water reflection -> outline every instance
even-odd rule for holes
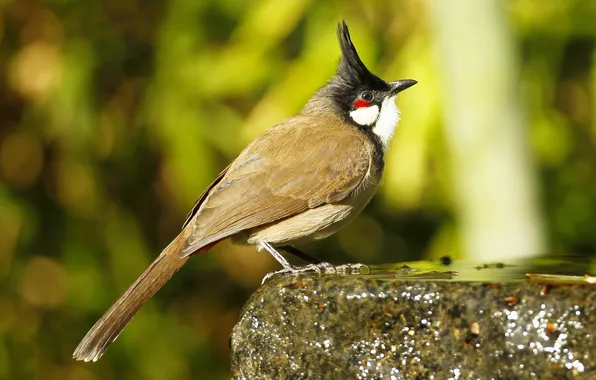
[[[596,260],[586,257],[570,257],[558,257],[526,260],[505,263],[501,262],[486,263],[470,261],[456,261],[446,258],[441,259],[367,266],[365,270],[361,270],[360,274],[377,278],[396,278],[441,281],[508,283],[522,281],[527,281],[539,283],[570,284],[595,284],[595,273],[589,273],[590,264]]]

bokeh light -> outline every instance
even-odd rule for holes
[[[440,0],[259,1],[35,1],[9,0],[0,3],[0,379],[229,379],[228,336],[244,303],[276,263],[264,252],[226,242],[191,260],[141,311],[102,360],[95,364],[74,363],[70,355],[87,330],[179,231],[186,214],[204,188],[258,133],[299,111],[308,98],[333,75],[339,55],[335,34],[336,22],[346,18],[362,59],[375,73],[388,80],[411,78],[420,81],[396,100],[403,116],[386,159],[385,178],[378,194],[358,219],[334,236],[299,248],[332,262],[383,263],[450,256],[456,259],[481,257],[492,250],[471,252],[469,241],[477,235],[512,236],[507,227],[521,225],[519,240],[498,240],[494,246],[539,247],[528,255],[574,254],[589,255],[596,253],[596,2],[587,0],[547,1],[485,1],[472,16],[456,8],[467,0],[444,2]],[[467,103],[456,102],[470,94],[457,85],[461,67],[454,58],[486,73],[468,85],[476,95]],[[516,115],[490,128],[476,117],[497,103]],[[479,219],[467,219],[465,189],[481,199],[512,199],[511,208],[488,201],[471,208]],[[477,36],[491,37],[479,50],[457,51],[462,30],[467,42],[478,44]],[[461,175],[478,163],[495,170]],[[484,177],[495,180],[473,188],[465,186]],[[502,155],[500,160],[487,160],[489,148]],[[529,246],[519,243],[533,233]],[[477,67],[489,57],[491,66]]]

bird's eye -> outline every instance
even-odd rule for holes
[[[363,101],[368,102],[372,102],[374,98],[374,94],[370,91],[366,90],[368,91],[363,91],[360,95],[360,97]]]

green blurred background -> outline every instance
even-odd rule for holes
[[[176,234],[193,202],[219,171],[258,133],[298,111],[312,93],[332,76],[340,54],[335,38],[336,22],[347,18],[356,46],[369,68],[387,80],[414,78],[420,82],[396,100],[403,116],[387,158],[386,175],[380,193],[357,220],[333,237],[303,248],[330,261],[379,263],[448,256],[480,260],[559,254],[591,255],[596,251],[596,0],[543,1],[392,1],[224,0],[216,2],[180,0],[165,1],[119,0],[0,0],[0,379],[152,379],[229,378],[228,337],[244,302],[259,285],[264,274],[278,267],[267,254],[225,242],[207,254],[193,258],[135,318],[102,360],[92,365],[71,361],[72,352],[89,327]]]

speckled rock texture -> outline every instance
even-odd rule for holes
[[[323,276],[302,275],[277,277],[258,289],[247,303],[231,337],[232,359],[232,378],[237,379],[537,379],[596,379],[596,287],[588,285],[559,285],[550,287],[524,282],[500,285],[439,281],[403,281],[391,278]]]

